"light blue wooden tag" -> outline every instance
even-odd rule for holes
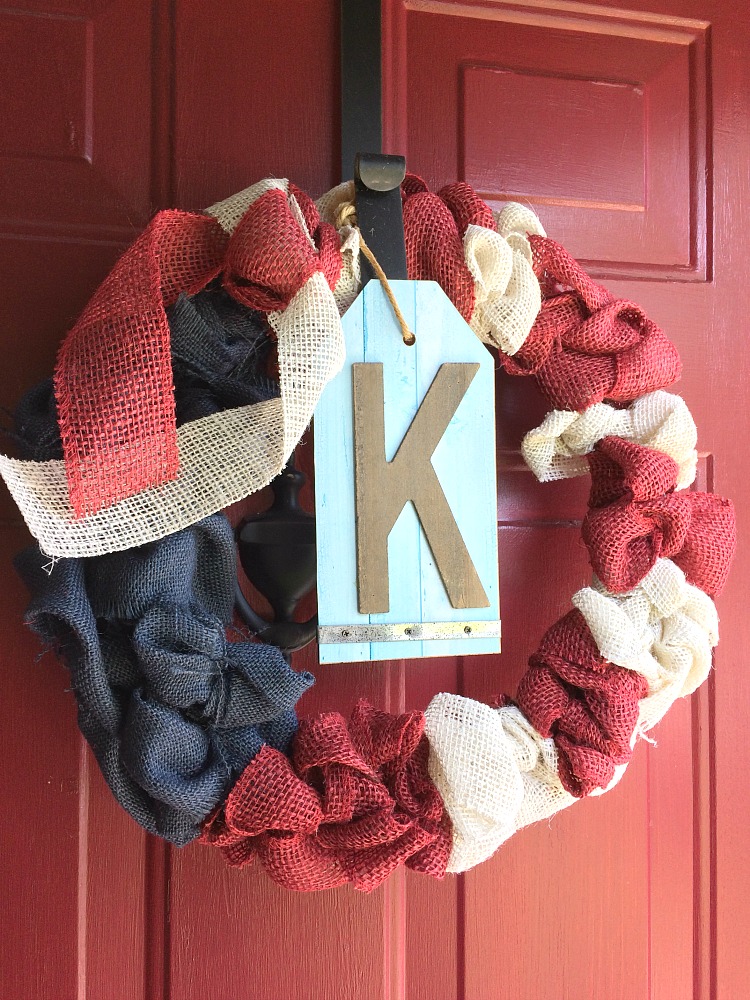
[[[343,318],[347,357],[342,370],[325,389],[314,415],[318,611],[321,663],[496,653],[500,650],[498,578],[494,392],[494,360],[435,282],[395,281],[390,283],[409,327],[417,335],[414,347],[405,345],[392,309],[378,280],[368,283]],[[389,611],[377,614],[362,614],[358,609],[352,368],[356,363],[381,363],[383,374],[386,459],[391,462],[442,364],[467,363],[480,365],[432,455],[432,463],[490,606],[478,608],[453,608],[412,502],[407,502],[390,533],[388,540]],[[361,634],[369,638],[388,634],[388,641],[351,641]],[[451,638],[419,638],[438,634]]]

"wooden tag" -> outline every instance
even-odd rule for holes
[[[343,370],[325,389],[315,414],[315,483],[318,559],[318,608],[321,663],[499,652],[494,397],[494,361],[437,284],[430,282],[393,281],[392,286],[406,319],[417,338],[415,346],[405,346],[391,308],[378,281],[370,281],[343,318],[347,355]]]

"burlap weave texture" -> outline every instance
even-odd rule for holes
[[[516,698],[518,705],[533,727],[544,737],[553,736],[558,753],[558,768],[563,787],[577,798],[589,794],[595,789],[605,788],[613,781],[616,766],[628,763],[632,755],[632,736],[638,720],[638,703],[648,692],[646,680],[637,673],[610,663],[601,655],[582,614],[576,608],[564,616],[546,632],[537,650],[529,659],[529,667],[519,683]]]
[[[76,519],[69,498],[63,461],[33,462],[0,457],[0,470],[30,529],[45,553],[58,556],[90,556],[127,549],[178,531],[260,489],[278,475],[309,422],[321,391],[343,362],[344,350],[338,310],[324,275],[313,274],[283,313],[270,314],[268,319],[277,334],[281,398],[224,411],[184,424],[177,432],[181,468],[175,479],[113,504],[84,519]],[[299,346],[310,339],[316,343],[316,350],[307,350]]]
[[[509,355],[515,354],[525,341],[541,306],[539,284],[533,271],[529,233],[544,235],[544,230],[535,214],[523,205],[511,203],[494,215],[466,184],[447,185],[436,194],[428,191],[424,181],[410,174],[406,184],[404,223],[410,249],[407,263],[410,277],[438,281],[480,339]],[[343,268],[334,292],[342,313],[356,297],[360,282],[358,233],[348,225],[340,229]],[[354,186],[351,180],[329,191],[317,201],[322,219],[334,223],[342,206],[351,204],[354,199]]]
[[[436,695],[425,712],[425,730],[430,742],[430,775],[441,794],[453,825],[453,846],[447,871],[462,872],[484,861],[521,827],[548,817],[578,800],[564,786],[559,773],[558,751],[554,737],[543,737],[516,705],[494,708],[454,694]],[[586,622],[602,659],[642,676],[647,687],[628,720],[634,724],[627,742],[630,748],[662,719],[676,699],[690,695],[705,681],[711,667],[713,649],[718,641],[718,617],[712,599],[686,581],[684,573],[670,560],[660,559],[636,589],[626,594],[609,594],[599,580],[577,592],[572,600]],[[612,762],[608,784],[588,790],[595,795],[609,790],[623,775],[630,753],[620,744],[620,763]]]
[[[424,716],[417,712],[396,716],[375,710],[364,701],[356,705],[349,724],[336,712],[301,721],[291,761],[268,747],[261,751],[245,770],[222,806],[204,827],[203,841],[220,847],[230,865],[244,866],[258,857],[273,880],[288,888],[305,891],[334,887],[348,882],[364,892],[374,889],[400,864],[438,878],[444,874],[450,851],[450,823],[441,800],[427,773],[427,742],[423,734]]]
[[[525,343],[515,356],[502,358],[506,370],[515,375],[534,374],[541,389],[555,409],[582,410],[595,403],[610,400],[628,402],[646,393],[672,385],[680,375],[681,365],[677,350],[655,323],[633,302],[616,299],[608,290],[594,282],[562,246],[544,236],[529,234],[535,272],[541,284],[543,301],[541,310]]]
[[[453,844],[447,871],[456,873],[467,870],[487,859],[521,827],[549,816],[577,800],[563,788],[558,772],[556,747],[553,740],[539,735],[516,706],[494,709],[477,701],[442,692],[433,698],[425,712],[425,730],[430,746],[429,773],[443,799],[453,826]]]
[[[643,579],[659,557],[670,557],[683,569],[688,580],[711,596],[719,594],[726,580],[736,544],[734,508],[729,500],[710,494],[686,490],[674,492],[679,469],[672,458],[658,450],[611,436],[603,439],[587,457],[593,475],[589,508],[583,523],[582,536],[587,546],[594,571],[610,591],[619,592],[631,590]]]
[[[582,613],[602,655],[611,662],[644,675],[648,685],[648,694],[639,704],[638,732],[647,732],[664,716],[676,699],[692,694],[707,678],[712,662],[712,651],[719,639],[717,610],[711,598],[698,588],[688,583],[682,570],[673,561],[663,558],[658,560],[637,587],[624,594],[611,594],[596,578],[592,586],[578,591],[571,601]]]
[[[193,295],[218,274],[227,240],[223,229],[211,217],[167,210],[158,214],[105,279],[60,347],[55,374],[55,389],[72,510],[80,518],[137,491],[172,478],[179,468],[169,343],[169,329],[165,310],[182,293]]]
[[[670,456],[678,465],[675,489],[685,489],[695,480],[697,461],[697,429],[686,403],[679,396],[658,390],[635,399],[625,410],[603,403],[596,403],[579,412],[572,410],[551,410],[540,425],[526,434],[522,443],[522,453],[527,464],[538,479],[544,482],[587,474],[590,468],[586,457],[603,437],[614,436],[658,450]]]

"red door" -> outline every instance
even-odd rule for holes
[[[750,567],[743,546],[721,600],[722,642],[712,679],[689,701],[678,703],[655,732],[658,748],[640,744],[624,780],[612,792],[521,832],[488,863],[440,883],[401,870],[371,896],[344,889],[306,896],[280,890],[259,869],[229,870],[217,852],[195,845],[179,851],[148,837],[115,804],[78,734],[65,672],[20,625],[26,596],[9,563],[28,536],[4,490],[1,516],[5,578],[2,620],[4,803],[2,814],[2,996],[14,1000],[266,1000],[459,1000],[738,1000],[749,995],[750,846],[743,737],[750,728],[750,696],[744,664],[747,617],[741,600]],[[739,0],[634,0],[610,2],[384,0],[384,107],[388,144],[433,186],[463,177],[492,202],[513,198],[534,205],[547,229],[618,294],[637,300],[677,343],[685,365],[681,392],[699,424],[700,486],[734,497],[743,518],[743,461],[748,441],[745,320],[750,305],[745,248],[750,221],[750,15]],[[338,6],[333,0],[220,4],[63,0],[24,0],[0,12],[2,345],[0,400],[8,405],[52,369],[57,342],[113,262],[158,206],[201,208],[265,175],[288,176],[316,196],[338,180]],[[584,481],[538,486],[520,460],[519,441],[545,407],[529,381],[498,377],[502,656],[318,668],[311,649],[297,659],[319,677],[300,710],[349,709],[360,695],[392,710],[423,707],[441,689],[486,700],[513,690],[531,650],[589,575],[579,527],[587,493]]]

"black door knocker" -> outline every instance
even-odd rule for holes
[[[237,581],[235,601],[238,612],[249,629],[263,642],[279,647],[288,659],[291,653],[302,648],[315,639],[317,632],[317,614],[304,622],[295,622],[293,613],[301,599],[311,591],[316,581],[315,518],[299,506],[299,493],[305,482],[305,475],[296,469],[291,458],[280,474],[271,484],[275,498],[270,508],[263,513],[246,518],[236,528],[236,537],[240,561],[246,577],[271,605],[275,616],[273,622],[266,622],[251,608]]]

